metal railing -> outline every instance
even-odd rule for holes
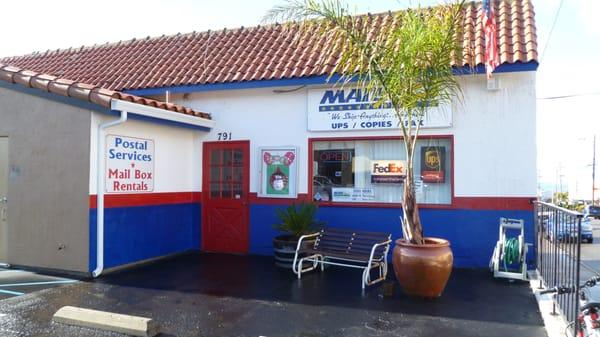
[[[559,207],[555,205],[537,201],[535,205],[536,255],[536,264],[538,273],[540,277],[540,289],[544,285],[548,288],[564,285],[574,287],[577,291],[572,293],[556,296],[553,305],[553,310],[555,314],[557,306],[568,322],[573,322],[573,337],[578,329],[578,323],[577,316],[579,309],[578,297],[580,281],[581,233],[581,222],[583,215],[578,212]]]

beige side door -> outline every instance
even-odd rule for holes
[[[6,262],[6,247],[7,241],[6,237],[7,231],[7,204],[8,198],[7,194],[8,188],[8,175],[9,171],[8,158],[8,137],[0,137],[0,263]]]

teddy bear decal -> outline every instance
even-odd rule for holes
[[[265,152],[263,155],[263,160],[269,167],[273,167],[274,169],[269,178],[268,183],[272,189],[276,193],[280,193],[284,191],[288,186],[289,182],[289,178],[286,173],[287,171],[289,175],[289,169],[286,169],[295,161],[295,155],[292,151],[288,151],[283,155],[272,154],[269,152]],[[281,170],[283,166],[284,170]]]

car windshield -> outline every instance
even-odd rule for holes
[[[328,186],[334,185],[334,183],[328,177],[322,176],[314,176],[313,181],[313,183],[317,185]]]

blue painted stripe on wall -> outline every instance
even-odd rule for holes
[[[335,83],[339,80],[340,76],[335,74],[330,79],[328,75],[322,75],[320,76],[315,76],[295,78],[259,80],[235,82],[202,84],[165,87],[150,88],[127,90],[123,91],[131,94],[144,96],[151,95],[163,95],[167,90],[173,93],[186,93],[212,91],[228,90],[251,89],[273,87],[290,86],[309,85]],[[538,67],[538,63],[534,61],[526,63],[503,64],[496,68],[494,73],[532,71],[536,71]],[[482,74],[486,73],[484,65],[479,65],[473,68],[467,67],[453,68],[454,74],[459,75]]]
[[[526,241],[533,243],[534,239],[533,223],[534,211],[460,210],[422,209],[421,215],[426,235],[450,240],[454,256],[454,266],[459,267],[487,267],[498,237],[499,218],[504,217],[524,219],[526,224]],[[401,234],[399,217],[402,212],[398,209],[339,207],[321,207],[319,211],[319,219],[325,221],[327,226],[345,228],[379,231],[392,233],[392,238],[399,238]],[[283,206],[267,205],[252,205],[250,212],[250,254],[272,255],[272,238],[278,234],[271,226],[278,221],[275,215],[275,209]],[[527,259],[532,262],[535,256],[532,248]]]
[[[106,208],[105,255],[105,267],[109,268],[147,259],[200,248],[201,226],[201,205],[197,203],[185,204]],[[526,224],[526,242],[533,242],[533,211],[526,211],[421,209],[421,215],[426,235],[445,238],[451,241],[456,267],[487,267],[497,239],[499,217],[524,219]],[[327,226],[389,232],[393,238],[399,238],[401,234],[399,218],[402,212],[398,209],[347,207],[321,207],[319,211],[319,219],[326,221]],[[285,206],[252,204],[250,208],[250,254],[272,255],[272,238],[279,234],[272,227],[278,220],[274,209]],[[95,269],[96,253],[96,209],[90,209],[90,256],[89,265],[90,271]],[[533,262],[534,252],[531,248],[528,259]]]
[[[195,203],[181,204],[110,208],[105,209],[105,269],[130,263],[193,249],[200,249],[200,204]],[[96,265],[96,209],[90,209],[90,245],[89,271],[95,270]]]

